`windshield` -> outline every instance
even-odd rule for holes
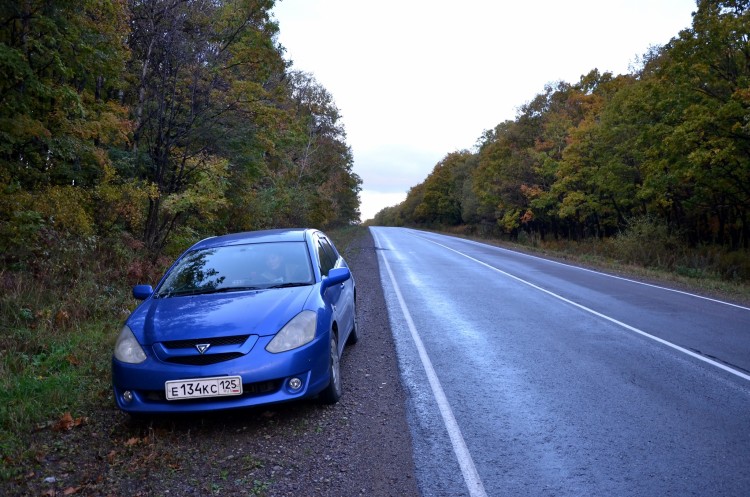
[[[262,289],[280,287],[309,285],[314,282],[310,260],[306,244],[302,242],[277,242],[227,246],[193,251],[185,255],[169,273],[164,281],[156,291],[156,297]]]

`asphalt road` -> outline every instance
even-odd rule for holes
[[[371,228],[380,256],[380,273],[404,384],[419,487],[422,496],[543,496],[607,495],[612,496],[750,496],[750,309],[606,275],[465,240],[399,228]]]

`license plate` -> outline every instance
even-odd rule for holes
[[[197,398],[231,396],[242,395],[242,380],[240,376],[226,376],[221,377],[168,381],[165,384],[165,391],[167,400],[193,399]]]

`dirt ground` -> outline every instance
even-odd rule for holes
[[[59,431],[51,427],[29,434],[31,456],[23,463],[22,476],[10,481],[0,481],[0,495],[9,496],[317,496],[419,496],[412,457],[412,443],[406,419],[405,400],[379,276],[377,255],[369,231],[351,243],[344,254],[356,279],[360,342],[346,349],[342,362],[344,393],[338,405],[324,406],[313,401],[211,415],[132,420],[115,408],[111,399],[103,398],[100,409],[84,420],[71,420],[70,429]]]

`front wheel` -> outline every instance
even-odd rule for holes
[[[330,380],[327,387],[320,393],[320,400],[326,404],[333,404],[337,403],[341,396],[342,392],[342,387],[340,373],[340,361],[338,351],[336,336],[332,333],[331,334],[330,346],[329,373]]]

